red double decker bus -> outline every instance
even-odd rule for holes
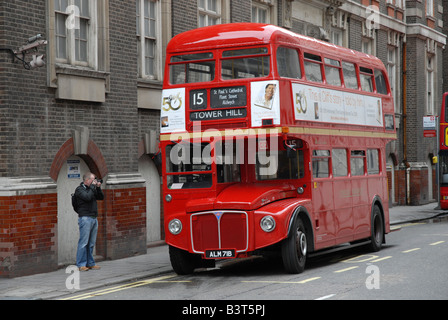
[[[234,23],[200,28],[177,35],[168,44],[162,97],[160,146],[162,152],[164,224],[173,269],[179,274],[189,274],[197,267],[211,265],[217,259],[247,257],[270,249],[281,253],[286,271],[293,273],[303,272],[307,256],[346,243],[368,243],[373,250],[379,250],[390,230],[385,155],[386,142],[395,139],[394,108],[385,66],[375,57],[297,34],[276,26],[250,23]]]
[[[448,209],[448,109],[448,91],[443,96],[440,115],[439,120],[439,181],[439,201],[441,209]]]

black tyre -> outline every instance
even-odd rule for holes
[[[282,246],[282,256],[284,267],[287,272],[296,274],[304,271],[305,266],[308,247],[306,230],[303,221],[297,217],[294,222],[293,228],[291,233],[288,238],[283,241]]]
[[[172,267],[175,272],[180,275],[185,275],[192,274],[194,271],[196,263],[195,264],[196,259],[195,255],[191,254],[188,252],[172,246],[169,246],[169,254]]]
[[[384,236],[384,229],[383,220],[380,208],[376,205],[375,205],[373,209],[371,221],[371,237],[370,250],[374,252],[379,251],[382,247]]]

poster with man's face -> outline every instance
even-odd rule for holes
[[[251,83],[251,111],[252,127],[262,126],[262,119],[272,119],[274,124],[280,124],[280,105],[278,89],[278,81],[272,80],[268,81],[260,81]]]

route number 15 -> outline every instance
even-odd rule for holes
[[[207,90],[203,89],[199,89],[201,90],[191,90],[190,93],[190,109],[196,110],[201,109],[206,109],[207,107]]]

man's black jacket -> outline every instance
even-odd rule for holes
[[[97,217],[98,215],[97,200],[104,200],[104,195],[100,187],[99,188],[93,185],[88,187],[82,183],[75,189],[75,194],[77,198],[79,207],[78,212],[79,217],[86,216]]]

